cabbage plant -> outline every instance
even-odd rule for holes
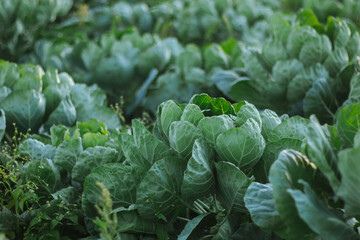
[[[25,132],[29,130],[35,134],[42,126],[46,132],[53,125],[62,124],[68,126],[72,126],[77,120],[88,121],[93,118],[100,118],[107,123],[110,129],[121,128],[120,120],[117,115],[107,107],[107,101],[105,93],[95,86],[89,87],[82,84],[75,84],[72,78],[66,73],[60,73],[55,69],[49,69],[45,71],[39,66],[28,64],[19,65],[1,60],[0,65],[0,106],[2,118],[6,117],[6,121],[9,132],[13,127],[13,123],[21,131]]]
[[[358,1],[354,0],[335,1],[317,0],[293,1],[283,0],[282,3],[283,7],[293,10],[298,10],[301,8],[310,9],[314,12],[321,22],[326,22],[329,16],[337,16],[347,18],[353,21],[358,26],[360,26],[360,22],[357,14],[360,10],[360,4]]]
[[[350,23],[333,17],[329,18],[326,26],[321,25],[310,10],[305,10],[298,14],[296,24],[281,19],[274,27],[272,38],[265,42],[261,49],[251,48],[243,48],[242,59],[243,67],[238,71],[227,72],[222,70],[213,74],[212,79],[226,95],[238,101],[246,99],[253,102],[260,108],[270,108],[279,113],[299,114],[307,117],[315,113],[320,121],[331,123],[337,110],[349,96],[352,81],[358,81],[358,75],[355,71],[354,65],[360,53],[360,39],[359,34]],[[223,85],[224,75],[227,80],[227,85]]]
[[[359,201],[358,197],[359,193],[359,179],[357,175],[359,163],[360,150],[359,146],[360,128],[359,122],[360,114],[360,103],[355,103],[342,107],[337,114],[335,125],[325,125],[321,126],[315,116],[310,117],[311,121],[306,130],[302,151],[286,150],[281,152],[272,166],[269,175],[269,183],[264,184],[255,182],[250,185],[244,198],[245,204],[251,215],[253,222],[263,229],[272,231],[285,239],[323,239],[360,239],[358,228],[360,217]]]
[[[52,23],[57,19],[67,14],[72,6],[73,2],[72,0],[30,0],[26,1],[18,0],[1,0],[0,3],[1,8],[0,11],[0,30],[1,34],[0,39],[0,55],[4,58],[10,60],[16,60],[18,58],[32,47],[40,32],[45,28],[47,24]]]
[[[274,234],[261,231],[255,224],[244,219],[250,219],[249,212],[245,206],[244,197],[249,185],[253,182],[267,182],[270,167],[282,150],[290,147],[300,152],[305,130],[310,122],[299,117],[279,116],[271,110],[258,111],[252,103],[244,102],[233,104],[222,98],[212,98],[206,94],[194,95],[186,105],[170,100],[163,103],[158,108],[156,121],[152,133],[139,120],[133,120],[132,128],[121,132],[108,130],[103,123],[93,120],[88,123],[78,123],[73,128],[57,125],[50,127],[50,136],[34,136],[23,141],[17,149],[19,156],[30,159],[22,168],[26,181],[32,181],[39,185],[36,194],[55,206],[60,201],[70,205],[81,201],[81,205],[75,206],[77,216],[91,222],[100,216],[96,206],[101,206],[102,190],[96,182],[101,182],[108,189],[112,202],[112,215],[116,216],[119,234],[128,234],[134,237],[147,235],[154,238],[180,236],[185,239],[199,238],[209,234],[215,239],[226,239],[240,235],[277,238]],[[29,221],[41,209],[35,208],[30,211],[30,217],[18,221]],[[98,229],[88,223],[87,228],[89,234],[94,235]]]
[[[260,113],[252,104],[245,102],[233,105],[221,98],[212,98],[205,94],[193,96],[188,104],[179,104],[171,100],[162,103],[159,107],[153,133],[149,132],[139,121],[133,120],[131,134],[123,132],[119,138],[125,161],[121,163],[106,164],[95,169],[85,178],[82,195],[83,209],[86,216],[93,219],[97,216],[94,205],[98,204],[101,191],[94,183],[101,181],[110,191],[118,220],[123,232],[135,232],[139,234],[158,234],[159,229],[164,229],[168,236],[179,233],[185,240],[197,236],[204,236],[206,232],[216,239],[227,239],[238,231],[245,232],[237,219],[247,216],[247,211],[244,207],[243,198],[247,188],[253,180],[264,176],[266,171],[262,159],[269,136],[276,132],[284,134],[271,140],[273,149],[266,151],[270,154],[265,158],[271,162],[271,154],[282,149],[282,144],[292,144],[300,150],[296,140],[302,137],[301,133],[308,122],[299,118],[280,117],[270,110]],[[172,227],[179,224],[184,231],[171,232]],[[259,231],[256,227],[249,223],[250,232]],[[187,225],[180,219],[189,218],[193,219]],[[260,231],[260,236],[267,234]],[[262,170],[256,171],[256,167]]]
[[[144,91],[146,91],[148,85],[152,83],[159,73],[165,70],[171,62],[175,61],[176,57],[183,49],[175,38],[160,39],[157,35],[145,34],[141,35],[135,30],[118,38],[113,34],[104,34],[99,41],[87,39],[79,39],[73,44],[62,42],[56,43],[46,40],[37,42],[35,54],[27,57],[24,61],[28,60],[40,64],[46,68],[53,67],[57,68],[63,71],[69,72],[77,83],[96,84],[106,91],[112,102],[118,102],[120,96],[123,96],[129,107],[131,103],[142,100],[142,95],[136,91],[145,83]],[[146,80],[152,71],[157,73],[147,81]]]

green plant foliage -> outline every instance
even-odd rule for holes
[[[93,118],[102,117],[110,129],[121,128],[120,120],[116,114],[107,107],[106,95],[100,89],[95,86],[89,87],[79,84],[75,84],[70,76],[65,73],[59,73],[54,69],[49,69],[45,73],[41,67],[28,64],[20,65],[4,61],[0,61],[0,87],[4,89],[0,106],[2,109],[2,120],[6,115],[6,121],[9,132],[15,123],[19,130],[25,132],[29,129],[32,132],[37,132],[42,125],[45,130],[49,130],[51,126],[61,124],[68,126],[72,126],[76,121],[89,121]]]
[[[159,239],[202,240],[206,239],[221,240],[317,240],[360,239],[359,177],[360,167],[360,67],[359,3],[355,0],[293,0],[148,0],[125,1],[115,0],[0,0],[0,62],[0,239],[15,239],[152,240]]]
[[[358,33],[346,20],[330,17],[325,25],[320,24],[314,14],[309,9],[299,12],[295,21],[281,16],[269,25],[273,27],[271,37],[259,48],[243,48],[241,58],[243,65],[241,73],[235,69],[231,71],[219,64],[223,70],[219,70],[213,74],[211,78],[219,89],[227,96],[237,101],[248,100],[260,108],[270,108],[278,113],[300,114],[308,117],[312,114],[316,114],[321,123],[334,123],[336,110],[341,107],[348,98],[356,101],[352,92],[356,91],[355,79],[350,85],[351,78],[356,79],[358,75],[354,70],[353,64],[360,52],[360,47]],[[281,31],[276,28],[282,24]],[[224,79],[228,79],[224,86]]]
[[[321,126],[315,116],[311,116],[311,121],[305,129],[302,150],[303,154],[292,150],[286,150],[281,152],[272,166],[269,175],[269,183],[265,184],[259,183],[252,183],[245,194],[245,204],[250,213],[253,220],[259,227],[273,231],[283,238],[288,239],[315,239],[319,236],[325,239],[337,239],[346,236],[347,239],[360,239],[359,234],[353,226],[358,223],[359,211],[358,213],[357,188],[356,163],[359,159],[358,146],[359,126],[354,125],[351,119],[356,119],[359,114],[355,111],[349,111],[349,109],[358,109],[358,104],[351,104],[340,109],[337,115],[349,114],[347,123],[338,123],[334,126]],[[340,133],[348,127],[358,134],[352,134],[352,142],[340,137]],[[315,219],[324,219],[321,222]]]
[[[284,139],[297,139],[301,142],[304,137],[304,130],[309,122],[298,117],[281,120],[274,112],[268,111],[275,120],[274,124],[263,124],[260,113],[252,104],[245,102],[233,105],[225,100],[203,94],[193,96],[189,103],[180,105],[172,100],[166,101],[159,106],[153,135],[137,120],[132,121],[132,132],[121,132],[119,138],[125,160],[121,162],[108,163],[96,168],[85,177],[84,190],[82,195],[84,214],[92,219],[98,216],[93,205],[99,204],[98,200],[101,195],[101,189],[96,186],[95,181],[101,181],[109,191],[119,220],[129,215],[138,218],[137,223],[128,227],[119,226],[122,232],[134,231],[138,233],[158,234],[163,228],[170,236],[174,234],[190,238],[204,236],[208,228],[214,237],[230,236],[240,229],[240,224],[236,218],[249,216],[245,206],[244,197],[248,187],[257,176],[249,178],[254,172],[259,171],[259,182],[267,171],[261,163],[263,151],[267,143],[261,133],[260,125],[267,129],[273,145],[280,151],[288,146],[280,141]],[[180,219],[188,218],[190,212],[195,225],[185,225]],[[184,227],[184,232],[172,231],[173,224],[179,224]],[[144,225],[147,220],[155,224],[153,228]],[[235,137],[226,137],[238,131],[242,131]],[[300,150],[300,143],[293,146]],[[283,134],[276,138],[276,133]],[[125,192],[134,196],[130,198]],[[80,164],[81,160],[75,162]]]
[[[10,138],[11,142],[5,141],[0,157],[1,161],[1,174],[2,178],[1,190],[2,208],[0,216],[2,230],[14,236],[23,236],[32,237],[37,233],[44,239],[59,236],[73,237],[76,230],[76,236],[81,237],[86,236],[87,228],[84,220],[84,209],[91,209],[91,213],[95,216],[97,211],[95,206],[100,200],[89,197],[88,202],[80,203],[83,189],[86,184],[85,178],[95,167],[123,162],[121,148],[118,142],[118,132],[109,133],[104,123],[93,120],[88,123],[78,123],[72,129],[61,125],[51,127],[51,137],[29,136],[17,133],[17,127],[14,137]],[[4,219],[12,219],[7,225],[3,225]],[[98,181],[105,181],[102,174]],[[124,188],[123,194],[128,194],[128,190]],[[124,187],[131,186],[126,182]],[[91,186],[96,187],[95,181]],[[106,141],[98,141],[99,138]],[[127,173],[129,167],[125,167]],[[135,199],[135,191],[132,198]],[[53,137],[57,133],[57,138]],[[118,188],[118,184],[113,187]],[[93,191],[98,191],[94,187]],[[12,220],[17,224],[12,224]],[[115,198],[112,199],[116,203]]]
[[[1,0],[0,22],[2,23],[0,27],[1,36],[0,37],[0,54],[3,58],[8,59],[18,58],[32,47],[37,35],[46,29],[46,25],[67,14],[72,6],[73,2],[72,0],[57,0],[53,1],[49,0],[43,0],[39,1],[31,0],[26,2],[18,0]]]

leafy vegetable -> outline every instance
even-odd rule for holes
[[[59,73],[54,69],[49,69],[45,73],[41,67],[28,64],[18,65],[4,61],[0,61],[0,67],[1,77],[0,86],[7,91],[2,97],[0,105],[6,115],[7,125],[9,130],[13,128],[13,122],[20,131],[25,132],[29,129],[33,132],[37,132],[42,125],[48,131],[52,125],[62,124],[68,126],[72,126],[76,120],[85,121],[89,121],[93,118],[101,116],[111,129],[121,128],[120,120],[114,112],[108,108],[105,94],[95,86],[89,87],[79,84],[75,84],[70,76],[65,73]]]

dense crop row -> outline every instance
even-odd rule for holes
[[[40,0],[22,1],[0,0],[0,59],[0,99],[0,238],[17,239],[181,239],[267,239],[327,239],[360,239],[360,166],[360,40],[358,15],[359,3],[353,0],[337,1],[202,0],[192,1]]]

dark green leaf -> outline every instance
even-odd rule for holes
[[[263,229],[273,230],[281,230],[287,227],[281,219],[279,214],[275,208],[275,202],[273,196],[273,190],[271,184],[262,184],[255,182],[248,187],[244,200],[246,208],[249,210],[252,219],[257,225]]]
[[[59,166],[60,166],[69,172],[71,172],[74,166],[77,161],[79,155],[83,150],[83,148],[81,138],[72,138],[74,139],[67,140],[60,144],[58,147],[54,157],[54,163]]]
[[[170,125],[169,134],[169,142],[171,147],[182,157],[186,159],[188,159],[191,153],[193,146],[194,143],[196,139],[199,139],[204,137],[200,129],[194,126],[194,125],[187,121],[175,121]]]
[[[281,218],[287,227],[286,233],[289,239],[315,239],[315,236],[305,222],[300,217],[296,209],[295,203],[288,191],[290,189],[301,189],[302,187],[298,182],[299,179],[303,179],[309,182],[313,187],[315,180],[316,168],[314,164],[298,152],[291,150],[285,150],[280,153],[278,158],[271,167],[270,172],[269,179],[273,187],[273,195],[275,202],[275,207]]]
[[[322,122],[328,123],[332,123],[335,112],[337,108],[334,92],[329,82],[326,79],[322,78],[316,81],[311,89],[307,92],[303,102],[304,112],[308,118],[311,114],[315,114],[320,120]]]
[[[100,204],[99,198],[103,197],[102,195],[102,191],[97,184],[97,182],[103,183],[105,187],[109,190],[111,197],[114,209],[120,207],[127,207],[130,205],[135,203],[136,199],[136,188],[139,183],[140,175],[133,167],[124,165],[119,163],[109,163],[96,168],[85,178],[83,186],[82,203],[82,207],[85,215],[91,218],[94,218],[98,215],[95,206]]]
[[[112,163],[116,162],[117,157],[118,153],[115,149],[103,147],[101,146],[97,146],[95,147],[91,147],[87,149],[80,153],[72,170],[72,179],[77,182],[82,183],[91,171],[95,168],[103,165],[107,163]]]
[[[339,160],[338,164],[339,170],[341,174],[341,184],[339,188],[338,194],[345,202],[345,213],[348,218],[353,216],[360,217],[360,201],[359,196],[360,192],[359,187],[360,181],[359,176],[360,160],[359,155],[360,157],[360,146],[356,147],[358,148],[348,149],[339,152]]]
[[[174,215],[178,209],[182,205],[180,201],[180,194],[181,186],[183,181],[184,171],[186,167],[186,162],[182,159],[175,157],[168,157],[154,163],[146,175],[141,182],[137,190],[136,197],[136,204],[138,207],[139,214],[143,217],[150,220],[159,220],[160,215],[164,216],[169,221]]]
[[[220,193],[219,196],[225,207],[228,214],[233,213],[243,213],[248,211],[245,207],[244,198],[246,191],[248,187],[252,181],[238,168],[234,165],[228,162],[220,162],[216,164],[217,180]]]
[[[360,103],[355,103],[357,104],[351,104],[344,107],[339,110],[337,115],[336,122],[336,126],[338,130],[340,136],[343,142],[344,147],[351,147],[353,144],[354,137],[357,132],[360,128]]]
[[[190,202],[199,198],[206,196],[210,193],[215,189],[215,179],[213,173],[213,162],[214,154],[213,150],[208,143],[203,140],[197,139],[193,146],[192,152],[192,156],[188,162],[187,167],[184,173],[184,178],[183,183],[181,188],[181,192],[185,199]]]
[[[22,131],[27,131],[29,128],[33,131],[37,131],[41,125],[43,118],[45,114],[45,100],[44,96],[40,93],[33,90],[23,90],[19,91],[13,91],[5,100],[0,103],[0,107],[5,111],[7,123],[9,124],[16,123],[16,126]]]
[[[339,180],[339,175],[337,167],[337,159],[336,154],[325,134],[325,133],[318,122],[314,116],[310,116],[311,122],[306,132],[306,141],[305,154],[309,157],[328,179],[334,191],[337,192],[340,183]]]
[[[194,229],[195,229],[204,218],[210,214],[208,213],[197,216],[197,217],[194,218],[186,224],[184,228],[180,234],[177,239],[180,240],[185,240],[189,239],[189,237]]]
[[[328,208],[316,195],[314,191],[310,186],[305,180],[299,180],[299,184],[300,183],[304,185],[304,191],[298,190],[289,189],[288,191],[295,202],[298,212],[301,218],[306,222],[309,227],[323,239],[336,240],[340,239],[344,239],[355,240],[360,239],[360,237],[350,226],[345,223],[345,221],[337,211]]]

